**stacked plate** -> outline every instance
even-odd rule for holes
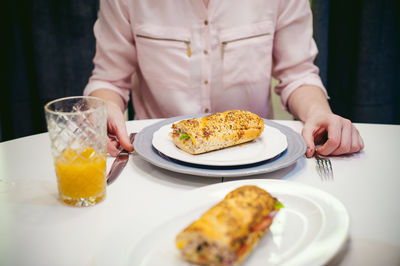
[[[193,117],[184,116],[167,119],[147,127],[137,134],[134,144],[135,151],[143,158],[154,165],[168,170],[187,174],[210,177],[233,177],[255,175],[274,171],[288,166],[296,162],[306,152],[306,146],[300,134],[285,126],[269,120],[264,120],[265,126],[263,134],[257,139],[251,142],[220,150],[198,155],[191,155],[177,148],[172,142],[169,136],[172,124],[183,119],[188,119]]]

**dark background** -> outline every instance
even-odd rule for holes
[[[45,0],[6,0],[6,7],[3,13],[7,13],[8,19],[2,24],[5,29],[3,40],[5,47],[2,51],[5,61],[2,66],[6,69],[1,73],[4,78],[1,101],[1,135],[2,141],[46,131],[43,105],[51,100],[62,97],[77,95],[81,95],[93,67],[92,61],[95,51],[95,41],[93,33],[93,26],[96,19],[99,5],[98,0],[71,0],[67,1]]]
[[[2,26],[1,56],[0,142],[46,131],[43,107],[46,102],[57,98],[76,95],[81,95],[93,68],[92,60],[95,52],[95,43],[93,28],[99,6],[98,0],[6,0],[2,5],[1,28]],[[320,53],[316,59],[316,64],[320,67],[321,76],[331,98],[330,103],[334,112],[357,122],[400,124],[400,87],[399,83],[400,41],[400,5],[398,0],[366,0],[362,1],[326,0],[312,0],[312,6],[314,17],[314,34]],[[130,107],[129,118],[133,118],[133,111]]]
[[[335,113],[348,118],[355,122],[400,124],[400,0],[367,0],[361,1],[325,0],[312,0],[312,7],[314,18],[314,36],[320,52],[315,61],[320,68],[320,75],[330,95],[330,105]]]

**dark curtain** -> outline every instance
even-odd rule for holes
[[[2,27],[4,27],[2,41],[1,97],[0,136],[2,141],[46,131],[43,106],[47,102],[57,98],[76,95],[81,95],[93,68],[92,60],[95,52],[95,39],[93,33],[93,27],[96,19],[99,4],[97,0],[6,0],[3,6]]]
[[[400,124],[400,0],[362,0],[355,1],[333,0],[312,0],[312,7],[314,18],[314,37],[320,52],[315,61],[320,68],[320,74],[331,98],[330,103],[334,112],[356,122]]]

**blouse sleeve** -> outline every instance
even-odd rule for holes
[[[98,18],[94,26],[94,32],[96,39],[96,53],[93,61],[94,65],[94,69],[87,85],[84,90],[84,95],[88,95],[92,92],[98,89],[107,89],[112,90],[120,94],[126,103],[129,101],[129,95],[131,88],[131,76],[135,71],[137,62],[136,57],[136,52],[131,24],[129,18],[128,9],[124,0],[101,0]]]
[[[313,62],[318,52],[316,45],[313,39],[312,15],[308,0],[299,0],[295,1],[289,0],[280,1],[280,5],[276,21],[276,27],[274,39],[273,58],[274,62],[273,66],[272,75],[280,82],[275,88],[275,92],[281,96],[281,102],[284,109],[287,109],[287,102],[290,95],[295,89],[303,85],[313,85],[318,87],[328,96],[319,76],[319,69]]]

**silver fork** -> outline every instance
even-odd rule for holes
[[[329,158],[320,155],[316,152],[315,151],[316,166],[318,173],[323,181],[330,181],[334,179],[332,164]]]

